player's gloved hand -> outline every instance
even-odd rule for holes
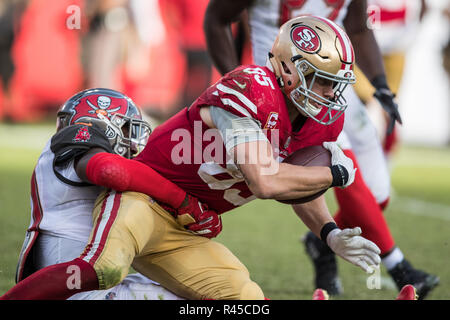
[[[361,232],[361,228],[357,227],[352,229],[346,229],[342,230],[338,228],[331,230],[325,239],[329,247],[339,256],[345,260],[363,269],[365,272],[372,273],[375,266],[377,269],[381,261],[381,259],[379,255],[381,251],[375,243],[360,236]]]
[[[179,223],[189,230],[198,235],[210,238],[216,237],[222,231],[222,224],[221,217],[214,211],[209,209],[207,205],[200,202],[194,196],[187,195],[187,203],[178,208],[176,212],[176,218]]]
[[[355,168],[352,160],[346,156],[336,142],[324,142],[323,147],[327,149],[331,152],[331,170],[333,177],[333,181],[330,187],[334,187],[336,186],[344,188],[352,184],[355,178],[355,174],[357,169]]]
[[[374,96],[379,102],[383,108],[388,114],[390,117],[390,121],[387,127],[387,135],[391,134],[394,128],[395,122],[396,121],[402,124],[402,120],[399,112],[397,103],[394,100],[395,96],[388,87],[386,79],[384,75],[381,75],[374,78],[371,82],[376,90]]]

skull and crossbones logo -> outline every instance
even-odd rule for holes
[[[120,106],[112,109],[107,109],[110,107],[111,103],[111,98],[106,96],[99,96],[97,99],[97,103],[98,107],[96,106],[87,99],[87,104],[94,110],[89,110],[88,112],[92,114],[101,114],[106,116],[109,117],[111,113],[116,112],[121,108]]]

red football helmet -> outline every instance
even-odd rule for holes
[[[78,123],[93,123],[101,127],[104,131],[109,140],[114,152],[122,156],[129,158],[136,156],[145,146],[151,131],[151,127],[142,117],[141,111],[129,97],[115,90],[98,88],[84,90],[78,93],[73,96],[64,103],[57,114],[57,130]]]

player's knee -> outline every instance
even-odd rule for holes
[[[245,283],[243,287],[241,288],[239,300],[264,300],[264,294],[261,288],[255,282],[251,281]]]
[[[234,272],[228,276],[228,282],[230,286],[231,291],[230,296],[226,297],[222,297],[223,299],[236,300],[264,300],[264,295],[262,289],[254,282],[250,279],[248,273],[238,272]]]
[[[99,288],[103,290],[111,288],[119,284],[127,275],[129,271],[129,264],[120,264],[114,263],[116,264],[111,264],[107,266],[103,265],[103,266],[95,268],[98,276]]]

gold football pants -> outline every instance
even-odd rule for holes
[[[394,94],[397,94],[400,88],[402,79],[405,62],[405,55],[402,53],[391,53],[391,54],[383,56],[383,61],[385,69],[387,82],[391,90]],[[365,103],[369,102],[372,98],[375,92],[374,88],[359,67],[356,66],[355,69],[356,83],[353,85],[356,92],[360,99]]]
[[[162,285],[179,296],[189,299],[264,299],[263,293],[259,286],[251,280],[247,268],[223,245],[207,238],[192,234],[176,222],[172,215],[163,209],[149,197],[141,193],[105,191],[97,199],[93,215],[93,227],[88,244],[81,258],[93,265],[97,273],[101,290],[118,285],[128,273],[130,265],[139,272]]]

